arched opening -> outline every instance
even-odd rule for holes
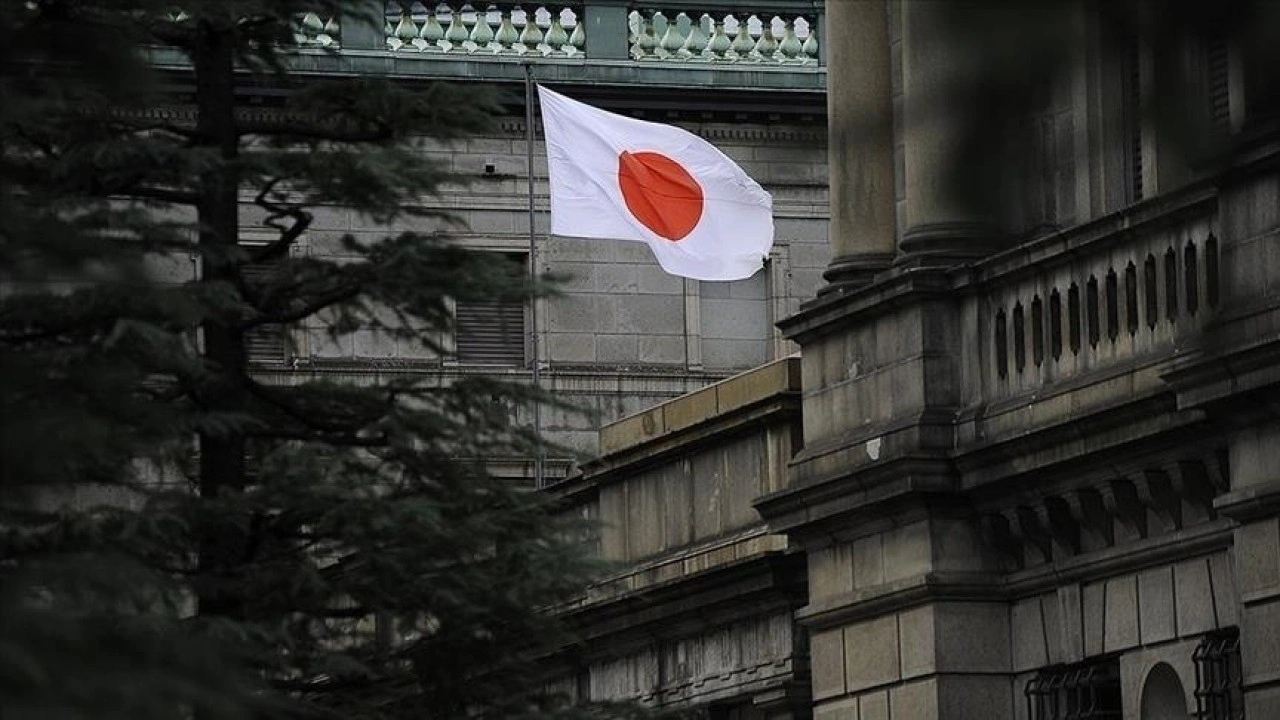
[[[1175,670],[1168,663],[1160,663],[1154,667],[1148,675],[1143,689],[1141,701],[1141,720],[1188,720],[1191,716],[1188,710],[1184,688]]]

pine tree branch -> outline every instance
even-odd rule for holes
[[[111,195],[121,194],[140,198],[185,205],[194,206],[200,202],[200,196],[196,192],[144,186],[137,186],[106,194]]]
[[[385,442],[385,435],[365,438],[356,436],[359,431],[369,425],[368,419],[358,423],[326,423],[320,420],[315,413],[308,413],[296,404],[291,402],[281,394],[272,392],[268,387],[250,379],[246,387],[254,397],[283,412],[290,418],[307,428],[324,436],[326,442],[331,441],[334,434],[352,441],[346,446],[373,447],[378,443],[368,444],[373,441]],[[293,436],[297,434],[286,431],[280,431],[285,434],[277,437]],[[306,435],[292,439],[307,439]],[[264,437],[265,433],[254,433]]]
[[[337,289],[321,295],[316,299],[292,311],[275,313],[264,313],[240,325],[242,330],[248,330],[265,324],[283,324],[302,320],[326,308],[358,297],[362,291],[362,285],[356,285]]]
[[[366,130],[346,129],[336,126],[326,127],[318,125],[310,125],[295,121],[266,121],[256,120],[237,122],[236,132],[240,135],[284,136],[301,140],[328,141],[340,143],[375,143],[390,140],[395,137],[395,128],[387,122],[377,121],[374,127]]]
[[[279,183],[283,181],[284,177],[275,177],[266,181],[254,200],[255,204],[267,210],[270,214],[262,223],[281,232],[281,237],[253,255],[251,260],[256,263],[264,263],[285,256],[294,243],[309,227],[313,218],[311,214],[295,206],[288,206],[271,201],[268,197]],[[286,229],[277,221],[286,217],[293,218],[293,224]]]

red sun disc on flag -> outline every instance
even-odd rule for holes
[[[638,221],[655,234],[676,243],[689,235],[698,224],[703,213],[704,201],[702,188],[689,172],[675,160],[656,152],[622,152],[619,156],[618,181],[626,207]]]

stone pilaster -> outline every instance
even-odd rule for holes
[[[867,0],[860,2],[836,2],[827,4],[825,18],[827,63],[829,67],[827,100],[828,110],[832,262],[824,275],[832,288],[869,283],[873,273],[888,266],[894,256],[895,219],[894,214],[893,126],[887,8],[885,0]]]
[[[1239,430],[1233,434],[1230,444],[1231,492],[1214,502],[1222,513],[1234,518],[1240,524],[1235,531],[1232,552],[1239,584],[1241,657],[1246,717],[1280,717],[1280,656],[1276,652],[1276,638],[1280,637],[1280,471],[1276,464],[1277,449],[1280,445],[1280,423]]]

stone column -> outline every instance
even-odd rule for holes
[[[955,90],[971,49],[958,44],[953,33],[949,33],[943,18],[946,4],[924,0],[903,0],[903,53],[905,164],[905,216],[900,251],[928,264],[945,264],[983,256],[998,247],[995,226],[973,204],[962,201],[957,191],[963,179],[956,167],[964,139],[961,113],[973,112]]]
[[[832,287],[859,285],[869,282],[873,273],[893,261],[895,229],[893,158],[893,125],[889,45],[886,0],[862,0],[858,2],[830,2],[825,5],[824,42],[828,72],[828,103],[830,191],[830,239],[834,256],[824,276]]]

